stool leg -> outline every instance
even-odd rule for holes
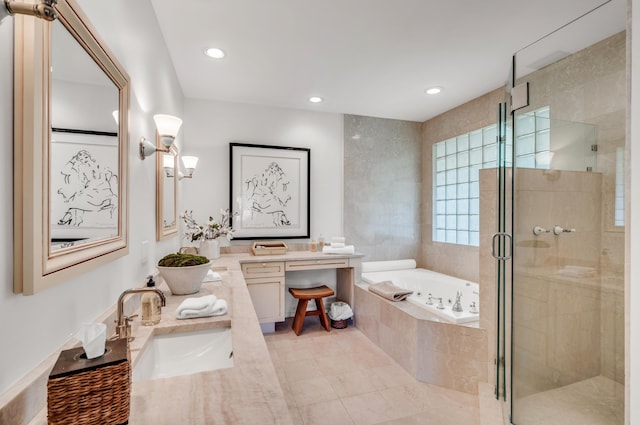
[[[299,299],[298,302],[296,311],[294,319],[292,326],[293,331],[299,336],[302,329],[308,303],[309,299]]]
[[[330,332],[330,327],[328,319],[325,310],[322,298],[317,298],[315,299],[317,307],[317,308],[319,312],[320,321],[323,327],[329,332]]]

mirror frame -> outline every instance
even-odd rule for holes
[[[179,151],[174,142],[169,149],[169,152],[156,151],[156,241],[166,240],[178,234],[178,210],[177,206],[178,184],[178,179],[179,168],[178,161]],[[174,223],[170,226],[164,226],[164,187],[165,181],[164,162],[164,155],[171,154],[174,158],[174,167],[173,188],[173,209]],[[156,146],[162,146],[162,142],[160,136],[156,133]]]
[[[128,154],[129,150],[128,119],[130,96],[130,80],[128,75],[97,33],[75,0],[66,0],[55,5],[59,21],[94,60],[119,91],[119,108],[118,131],[119,144],[118,185],[118,232],[116,236],[66,248],[52,250],[50,240],[49,180],[51,123],[50,115],[51,103],[51,23],[43,20],[21,15],[15,17],[14,125],[14,292],[31,295],[128,254]]]

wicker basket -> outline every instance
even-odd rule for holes
[[[130,390],[131,374],[127,340],[122,339],[114,341],[107,341],[105,355],[95,359],[87,360],[82,348],[66,350],[61,353],[49,377],[47,404],[49,425],[86,425],[90,424],[111,425],[119,425],[128,423],[130,407]]]
[[[347,328],[348,324],[348,319],[339,320],[335,320],[331,319],[331,327],[337,329],[342,329]]]

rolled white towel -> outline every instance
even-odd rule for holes
[[[214,294],[195,298],[187,298],[179,305],[176,311],[176,318],[181,319],[195,317],[205,317],[211,315],[215,304],[218,299]]]
[[[226,314],[228,310],[227,302],[223,299],[218,299],[215,303],[213,307],[212,317],[213,316],[217,316]]]

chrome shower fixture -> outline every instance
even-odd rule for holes
[[[551,231],[548,229],[546,229],[540,226],[537,226],[537,225],[533,227],[533,234],[536,236],[538,236],[543,233],[548,233]]]

